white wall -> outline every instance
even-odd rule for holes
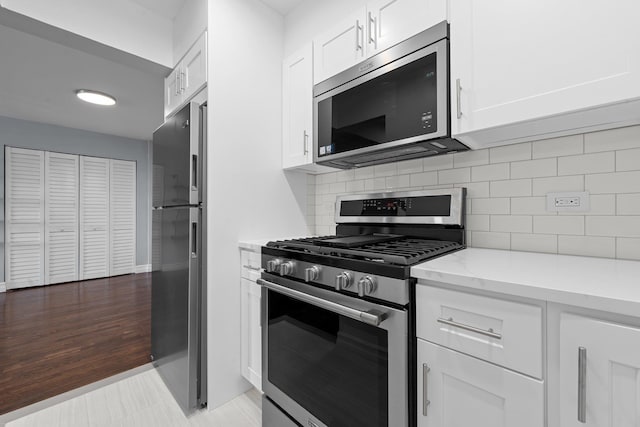
[[[176,63],[183,57],[199,36],[207,27],[207,0],[187,0],[182,7],[176,16],[173,21],[173,53],[174,63]]]
[[[174,61],[172,47],[172,20],[151,11],[130,0],[112,0],[108,1],[96,0],[2,0],[0,5],[4,8],[76,34],[168,67],[173,69]]]
[[[305,235],[309,233],[305,221],[307,205],[306,194],[306,176],[302,174],[285,174],[281,168],[281,76],[283,37],[283,17],[257,0],[215,0],[209,2],[208,20],[209,38],[209,71],[208,98],[209,102],[208,173],[208,320],[208,366],[209,408],[215,408],[249,388],[249,384],[242,379],[240,372],[240,266],[238,240],[289,235]]]
[[[284,51],[285,57],[299,49],[305,43],[311,40],[317,35],[327,30],[332,25],[339,22],[340,17],[352,12],[366,4],[366,0],[306,0],[289,13],[285,18],[285,38]]]

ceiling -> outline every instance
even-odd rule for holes
[[[0,25],[0,57],[2,61],[2,78],[0,82],[0,115],[10,117],[138,139],[150,140],[154,129],[161,124],[163,117],[163,72],[131,66],[132,61],[115,61],[80,50],[5,26]],[[100,107],[80,101],[75,95],[76,89],[92,89],[108,93],[115,97],[118,103],[115,107]]]
[[[186,0],[130,0],[147,9],[155,12],[160,15],[170,19],[174,18],[182,7]]]
[[[297,6],[305,0],[261,0],[261,1],[274,9],[284,16],[286,15]]]

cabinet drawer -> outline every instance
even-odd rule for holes
[[[260,271],[260,265],[261,259],[260,253],[242,250],[241,255],[242,277],[255,281],[259,277]]]
[[[542,309],[536,306],[513,302],[428,286],[418,285],[416,291],[417,323],[417,336],[421,338],[441,345],[538,378],[542,378]]]

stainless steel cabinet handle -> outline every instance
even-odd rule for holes
[[[273,283],[260,278],[257,281],[258,284],[268,289],[301,301],[333,312],[358,321],[375,326],[379,326],[386,318],[388,314],[372,310],[366,311],[362,311],[340,304],[330,301]]]
[[[461,102],[461,89],[462,89],[461,85],[461,81],[458,77],[458,79],[456,79],[456,93],[457,113],[457,119],[459,119],[462,117]]]
[[[377,25],[376,18],[373,17],[371,12],[368,12],[368,33],[369,31],[368,43],[373,43],[375,48],[377,49]]]
[[[308,146],[308,134],[305,129],[303,132],[303,133],[304,155],[306,156],[307,155],[309,151]]]
[[[181,73],[177,72],[175,78],[175,88],[176,86],[175,94],[178,95],[180,94],[181,87],[180,78]]]
[[[262,269],[259,267],[255,267],[248,265],[242,265],[242,267],[247,269],[256,271],[260,271]]]
[[[428,399],[428,374],[430,371],[430,369],[427,364],[423,364],[423,400],[422,405],[423,407],[422,412],[423,416],[427,416],[428,414],[428,406],[432,403]]]
[[[181,92],[185,92],[186,90],[186,75],[185,71],[180,73],[181,77],[180,81],[181,87]]]
[[[502,339],[502,335],[494,332],[493,329],[486,330],[482,329],[469,325],[453,321],[453,318],[444,319],[446,318],[438,318],[437,322],[469,331],[497,339]]]
[[[363,26],[360,25],[359,20],[356,20],[356,51],[364,49],[363,48],[363,44],[361,41],[361,30],[363,33]]]
[[[586,374],[587,354],[587,350],[583,347],[579,347],[578,350],[578,413],[577,417],[579,422],[586,423]]]

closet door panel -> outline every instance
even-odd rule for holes
[[[45,214],[44,209],[45,169],[44,160],[46,154],[42,151],[7,147],[5,152],[5,278],[7,289],[13,289],[34,286],[39,286],[45,284],[44,257],[44,234]]]
[[[109,276],[109,230],[110,194],[109,177],[110,163],[109,159],[81,156],[80,162],[80,280],[85,280]]]
[[[134,273],[136,265],[136,163],[131,161],[110,160],[110,275],[116,275]]]

